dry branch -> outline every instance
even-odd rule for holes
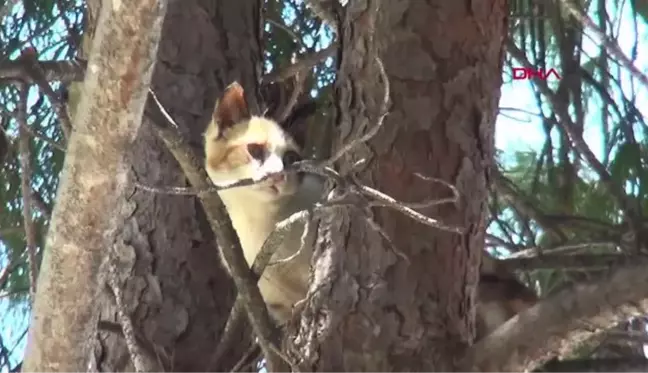
[[[120,218],[118,210],[126,196],[129,167],[125,156],[137,135],[155,62],[162,23],[166,10],[166,1],[146,0],[122,2],[103,2],[84,85],[84,94],[80,102],[62,173],[58,194],[47,239],[29,335],[24,371],[87,371],[91,347],[89,343],[95,331],[97,315],[95,305],[100,289],[100,266],[113,240]]]
[[[137,337],[130,315],[127,312],[124,302],[124,295],[122,290],[123,282],[119,280],[117,260],[113,250],[109,260],[107,269],[108,273],[107,283],[114,297],[118,320],[121,328],[131,360],[137,373],[141,372],[156,371],[160,369],[154,365],[154,359],[146,359],[151,356],[145,355]]]

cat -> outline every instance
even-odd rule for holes
[[[288,166],[302,159],[301,149],[287,132],[276,122],[269,118],[251,115],[242,87],[236,82],[225,89],[221,99],[217,102],[212,119],[204,133],[205,149],[205,165],[208,175],[216,186],[226,186],[243,179],[264,180],[257,184],[221,190],[219,194],[225,205],[241,243],[246,262],[251,265],[269,234],[275,229],[275,225],[293,213],[313,206],[323,193],[323,183],[313,175],[303,175],[293,172],[284,172]],[[477,339],[484,337],[516,314],[536,303],[537,299],[534,292],[520,283],[516,278],[499,268],[496,261],[485,254],[481,270],[481,280],[478,290],[476,328]],[[310,234],[302,251],[292,260],[267,267],[259,280],[259,289],[271,315],[279,324],[285,323],[292,315],[292,305],[305,298],[308,288],[310,264],[314,237]],[[271,261],[292,256],[300,249],[304,224],[294,224],[285,236]]]

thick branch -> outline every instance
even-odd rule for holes
[[[643,264],[614,270],[608,278],[593,283],[578,285],[571,289],[564,290],[511,319],[487,337],[483,339],[469,349],[463,361],[463,368],[470,371],[525,371],[532,370],[555,355],[586,339],[598,329],[607,328],[634,316],[648,313],[648,289],[645,285],[648,281],[648,272]]]
[[[45,80],[49,82],[54,81],[67,82],[78,81],[82,81],[85,75],[86,65],[85,61],[38,61],[39,70],[43,72]],[[29,69],[25,61],[18,60],[14,61],[5,61],[0,66],[0,82],[18,80],[32,83],[32,78],[30,74]]]
[[[156,58],[162,23],[167,6],[166,1],[145,0],[141,1],[103,2],[93,46],[84,91],[75,120],[62,174],[60,187],[47,239],[29,335],[24,371],[86,371],[92,346],[88,341],[92,339],[96,326],[96,314],[95,304],[100,288],[99,270],[118,225],[120,201],[124,201],[129,169],[125,154],[132,145],[137,135]]]

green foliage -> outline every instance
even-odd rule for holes
[[[637,197],[641,201],[648,198],[648,153],[645,145],[635,142],[627,142],[620,145],[610,165],[610,175],[615,184],[621,187],[627,187],[631,193]]]

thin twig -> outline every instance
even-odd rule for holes
[[[545,249],[537,247],[528,248],[514,253],[506,257],[507,261],[509,259],[530,258],[547,255],[572,254],[579,251],[590,250],[596,248],[606,248],[608,249],[617,247],[619,243],[611,242],[587,242],[583,243],[566,245]]]
[[[25,130],[27,127],[27,110],[28,86],[21,82],[18,86],[19,93],[16,116],[19,126],[19,157],[21,169],[21,183],[23,224],[25,232],[25,236],[26,250],[28,254],[30,287],[30,295],[32,300],[35,299],[38,274],[38,267],[36,259],[36,231],[33,220],[32,207],[32,191],[31,182],[32,178],[29,134]]]
[[[423,209],[436,206],[443,204],[455,204],[459,202],[460,194],[458,190],[455,186],[448,182],[444,180],[437,178],[426,176],[419,173],[415,173],[414,175],[424,180],[433,182],[440,183],[447,187],[452,191],[453,195],[452,197],[437,199],[429,199],[419,202],[400,202],[401,206],[407,207],[411,209]],[[369,205],[371,207],[389,207],[391,205],[380,202],[370,202]]]
[[[293,254],[288,257],[276,260],[268,263],[267,265],[270,266],[287,263],[293,260],[302,253],[304,249],[308,246],[307,238],[313,234],[314,224],[308,211],[304,211],[305,213],[301,219],[304,223],[304,230],[300,239],[300,246],[298,250]]]
[[[297,73],[294,78],[293,88],[287,103],[284,106],[281,111],[277,116],[277,122],[282,123],[289,117],[298,101],[299,98],[303,91],[304,87],[304,83],[305,79],[304,74]]]
[[[138,181],[133,182],[136,187],[145,191],[158,194],[179,195],[186,195],[197,196],[203,193],[211,193],[238,187],[248,186],[261,183],[271,176],[265,176],[257,180],[258,179],[243,179],[227,183],[221,186],[214,186],[213,184],[204,188],[171,186],[173,187],[152,186],[146,185]],[[331,167],[325,167],[320,164],[310,160],[305,160],[294,164],[290,167],[286,168],[285,172],[303,172],[310,173],[326,177],[331,179],[342,186],[347,184]]]
[[[120,281],[118,280],[117,267],[112,258],[110,259],[108,267],[108,284],[113,293],[116,306],[118,320],[124,336],[129,354],[135,368],[136,372],[144,372],[152,370],[145,361],[145,358],[137,340],[131,318],[126,312],[126,308],[123,301],[124,296],[121,287]]]
[[[46,143],[54,148],[63,152],[65,152],[65,147],[46,136],[33,129],[29,126],[18,123],[21,129],[25,131],[30,135]],[[9,116],[15,119],[19,122],[16,118],[17,113],[8,111],[4,108],[0,108],[0,110]],[[4,128],[0,125],[0,131],[3,131],[8,137],[9,135]]]
[[[422,214],[406,206],[399,201],[377,190],[367,186],[361,185],[357,185],[361,192],[367,196],[379,201],[384,205],[402,213],[418,222],[435,228],[460,234],[464,234],[464,228],[454,226],[450,226]]]
[[[250,363],[249,361],[254,355],[256,353],[260,350],[258,344],[254,343],[253,344],[246,352],[232,369],[231,372],[236,372],[241,371],[241,370],[245,365]]]

